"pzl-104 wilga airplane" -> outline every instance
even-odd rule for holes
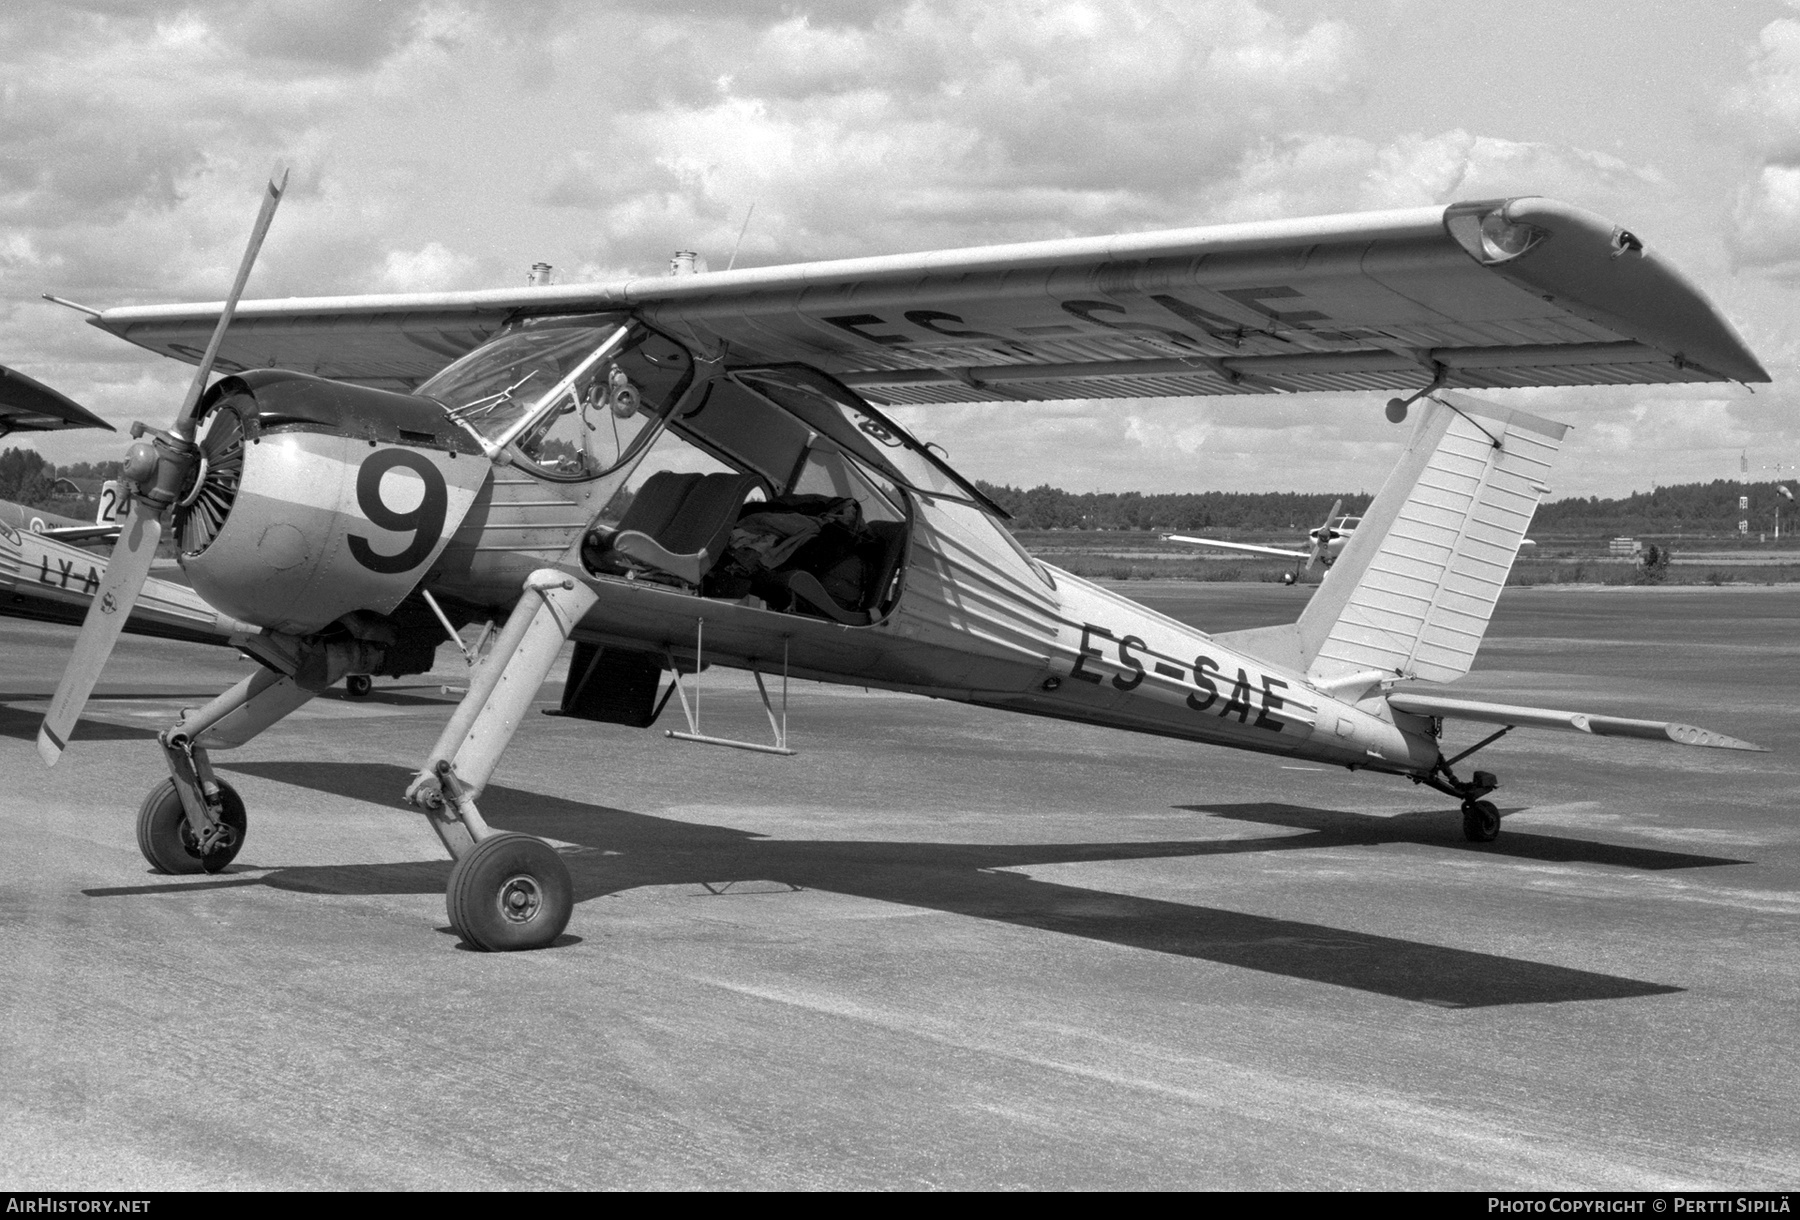
[[[164,529],[172,527],[192,586],[241,627],[232,642],[263,663],[257,672],[161,734],[169,773],[140,811],[139,845],[169,873],[221,869],[244,842],[245,806],[209,765],[209,752],[245,743],[348,672],[424,672],[441,642],[469,624],[504,622],[472,670],[469,689],[408,790],[454,858],[446,899],[452,924],[472,945],[503,950],[549,945],[570,918],[573,891],[564,861],[541,839],[489,830],[477,806],[485,784],[567,640],[576,641],[562,711],[596,721],[648,727],[683,680],[709,664],[902,691],[1401,776],[1460,801],[1471,840],[1495,837],[1494,776],[1453,770],[1477,747],[1449,752],[1445,720],[1563,729],[1732,748],[1756,747],[1682,724],[1476,703],[1430,690],[1467,672],[1566,426],[1447,392],[1447,388],[1768,380],[1755,358],[1704,297],[1630,233],[1578,209],[1538,198],[524,290],[237,302],[281,188],[274,182],[226,302],[97,310],[93,324],[151,350],[199,362],[189,394],[166,432],[137,425],[125,469],[134,505],[38,740],[46,762],[63,752]],[[1410,446],[1298,623],[1213,636],[1031,558],[976,488],[875,404],[1399,389],[1423,404]]]

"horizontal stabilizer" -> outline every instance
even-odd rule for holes
[[[1424,716],[1470,720],[1511,726],[1576,731],[1598,736],[1628,737],[1715,748],[1767,752],[1766,748],[1702,728],[1678,723],[1605,716],[1595,714],[1500,704],[1452,698],[1406,690],[1394,690],[1387,695],[1389,706],[1397,711]]]

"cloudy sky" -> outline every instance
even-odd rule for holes
[[[1774,386],[1493,392],[1493,397],[1574,422],[1555,493],[1598,494],[1736,474],[1740,449],[1756,468],[1800,456],[1800,0],[1118,0],[559,2],[548,0],[8,0],[0,9],[0,360],[59,387],[117,424],[170,417],[187,370],[102,335],[37,296],[47,291],[99,306],[222,296],[271,164],[291,162],[295,180],[250,286],[251,297],[518,285],[534,260],[553,262],[559,283],[658,271],[679,246],[724,264],[753,205],[738,266],[1530,194],[1562,197],[1629,226],[1694,277],[1741,330],[1775,378]],[[1082,489],[1373,489],[1401,439],[1372,396],[1336,396],[918,408],[906,418],[974,477]],[[117,456],[120,438],[80,432],[32,441],[55,461]]]

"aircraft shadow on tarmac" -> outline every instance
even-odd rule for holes
[[[0,694],[0,736],[35,742],[44,717],[43,710],[20,709],[5,704],[10,700],[48,700],[49,695]],[[79,723],[78,733],[82,741],[155,740],[157,730],[131,725],[116,725],[103,721],[84,718]],[[93,696],[90,702],[102,708],[109,696]],[[183,699],[191,696],[177,693],[156,698]],[[216,692],[199,696],[197,702],[209,701]]]
[[[1063,885],[999,870],[1060,863],[1206,856],[1349,842],[1437,842],[1447,836],[1425,833],[1423,820],[1377,841],[1372,830],[1317,829],[1314,835],[1253,840],[977,845],[918,842],[778,840],[727,827],[685,822],[501,787],[489,787],[482,798],[483,815],[494,825],[579,845],[566,855],[578,902],[643,886],[712,884],[754,879],[937,910],[1453,1008],[1631,998],[1680,992],[1675,986],[1315,924]],[[303,892],[336,894],[439,893],[445,888],[449,865],[446,861],[279,868],[258,877],[233,877],[87,890],[93,898],[258,885]],[[396,765],[358,763],[261,762],[219,768],[354,799],[402,791],[412,774]],[[1289,817],[1355,818],[1271,805],[1218,807],[1287,826]]]
[[[43,710],[24,709],[8,706],[12,702],[48,701],[50,694],[0,693],[0,736],[34,742],[44,718]],[[73,737],[80,741],[155,740],[159,731],[172,723],[172,718],[160,718],[148,725],[123,725],[83,716]],[[378,688],[366,696],[351,696],[340,688],[321,692],[316,698],[364,706],[392,706],[401,707],[448,706],[451,701],[434,695],[421,696]],[[158,692],[150,696],[95,695],[90,697],[91,710],[104,711],[107,702],[114,699],[139,703],[149,700],[179,702],[196,708],[212,700],[220,692],[210,690],[199,692]]]
[[[1306,834],[1233,841],[1220,848],[1244,851],[1274,851],[1410,843],[1476,853],[1559,863],[1599,864],[1650,871],[1746,864],[1744,860],[1699,855],[1508,830],[1492,843],[1471,843],[1462,836],[1459,813],[1431,810],[1389,816],[1379,816],[1270,803],[1178,806],[1187,810],[1237,820],[1310,831]],[[1519,810],[1502,810],[1502,819]]]

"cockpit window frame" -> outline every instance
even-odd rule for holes
[[[923,459],[963,492],[960,496],[935,487],[920,487],[861,435],[839,435],[837,427],[820,428],[817,421],[795,414],[820,434],[909,491],[928,496],[961,499],[974,504],[1005,522],[1013,518],[929,448],[841,381],[816,367],[797,362],[734,366],[723,373],[745,389],[773,401],[784,410],[793,411],[789,405],[761,391],[753,380],[740,380],[740,375],[752,377],[760,373],[793,376],[816,383],[814,389],[842,399],[878,424],[913,454]]]
[[[544,466],[521,450],[516,442],[506,446],[499,459],[534,478],[553,483],[580,484],[606,477],[634,462],[665,428],[695,383],[697,361],[687,345],[666,332],[647,323],[628,310],[565,315],[539,314],[510,318],[495,334],[432,376],[434,381],[461,361],[501,341],[524,333],[566,329],[594,331],[597,343],[604,343],[615,331],[607,328],[625,328],[629,333],[620,355],[634,351],[652,334],[682,352],[687,364],[680,378],[662,400],[661,407],[650,412],[652,418],[607,467],[577,472],[558,471]],[[486,436],[442,399],[422,394],[423,386],[417,392],[443,407],[448,417],[480,440]]]

